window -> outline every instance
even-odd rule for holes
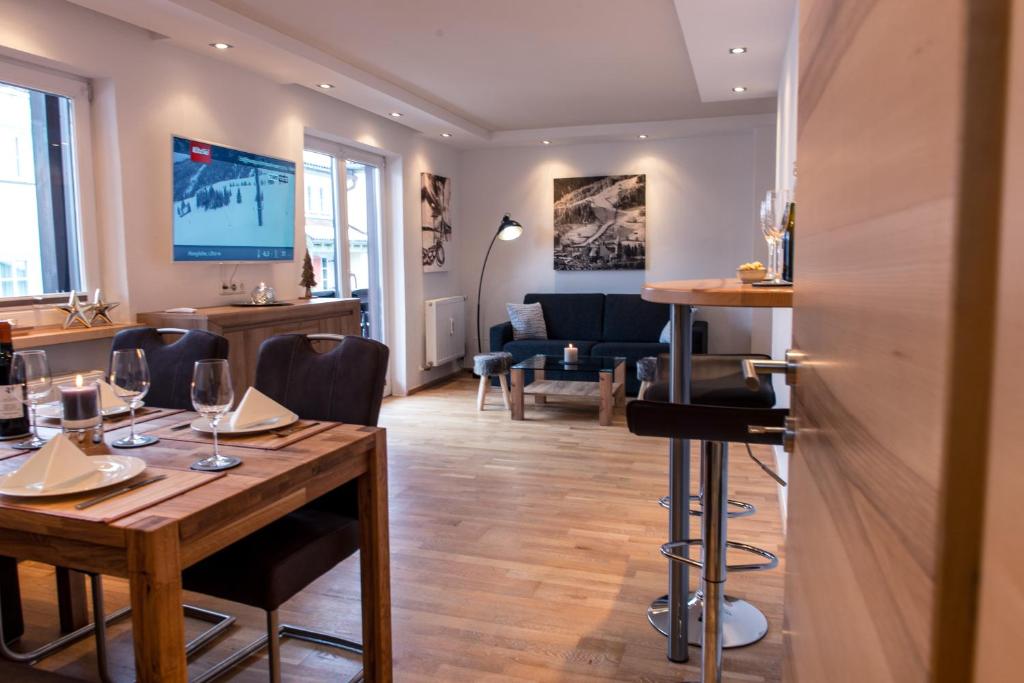
[[[381,215],[381,170],[387,165],[384,158],[365,151],[355,150],[333,142],[307,137],[307,148],[304,152],[304,179],[306,191],[306,241],[318,281],[316,293],[321,296],[355,297],[361,300],[361,327],[363,335],[383,341],[385,336]]]
[[[336,170],[333,157],[310,150],[304,150],[304,181],[306,189],[306,204],[305,221],[306,247],[310,254],[317,283],[315,293],[333,295],[338,293],[337,244],[334,222],[334,212],[333,189]]]
[[[75,169],[73,102],[68,97],[41,90],[0,82],[0,204],[3,208],[3,219],[0,225],[0,297],[36,295],[81,290],[84,284],[80,254],[80,236]]]

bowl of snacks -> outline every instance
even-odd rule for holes
[[[767,273],[766,269],[760,261],[755,261],[742,264],[737,270],[737,275],[743,283],[752,283],[760,281],[764,279]]]

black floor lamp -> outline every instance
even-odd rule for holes
[[[509,241],[517,239],[523,233],[523,225],[512,219],[507,212],[503,217],[493,238],[488,248],[482,267],[478,289],[477,308],[478,353],[482,353],[481,324],[481,299],[482,285],[488,259],[496,239],[500,239],[504,241]]]

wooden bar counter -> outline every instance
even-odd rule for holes
[[[652,302],[679,305],[762,308],[792,308],[793,287],[758,287],[740,282],[738,279],[702,279],[700,280],[680,280],[645,284],[642,293],[642,299]]]

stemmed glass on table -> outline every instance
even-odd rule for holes
[[[150,389],[150,374],[144,350],[140,349],[125,349],[113,351],[109,381],[113,392],[120,398],[128,402],[131,416],[129,435],[116,440],[110,445],[120,448],[136,448],[150,445],[159,441],[157,437],[149,435],[137,435],[135,429],[136,424],[135,412]]]
[[[13,448],[34,450],[42,448],[47,442],[39,437],[37,423],[37,405],[49,396],[52,386],[52,378],[49,368],[46,352],[41,350],[15,351],[10,373],[10,383],[14,385],[23,385],[24,389],[19,398],[30,407],[32,437],[28,440],[14,444]]]
[[[760,217],[760,226],[769,248],[769,260],[767,268],[767,281],[777,284],[783,283],[782,275],[781,252],[782,240],[785,230],[784,218],[786,208],[790,200],[790,190],[768,190],[761,204]]]
[[[193,407],[197,412],[208,420],[213,436],[214,455],[197,461],[191,465],[192,470],[217,471],[231,468],[240,465],[241,461],[238,457],[222,456],[219,451],[218,428],[221,419],[232,407],[234,396],[229,368],[226,360],[220,359],[200,360],[195,363],[191,392]]]

